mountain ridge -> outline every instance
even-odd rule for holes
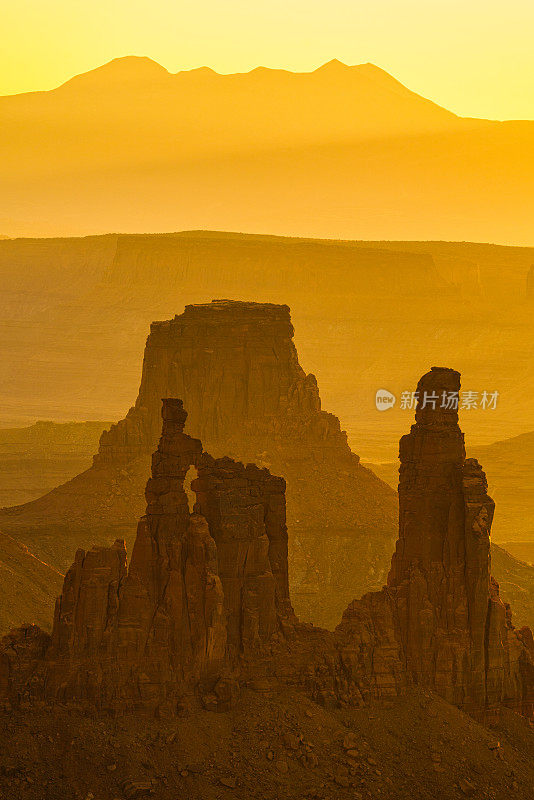
[[[415,96],[455,117],[461,118],[439,104],[413,91],[387,71],[371,62],[349,65],[335,58],[310,71],[296,71],[259,65],[247,71],[228,73],[219,72],[206,65],[172,72],[156,61],[147,56],[128,55],[114,58],[96,67],[74,75],[51,89],[29,91],[6,95],[0,95],[0,100],[31,95],[48,95],[64,88],[80,86],[82,82],[101,76],[114,76],[125,75],[125,68],[130,68],[132,77],[152,77],[159,76],[165,79],[182,79],[188,76],[209,76],[215,79],[237,79],[246,76],[271,76],[282,75],[297,78],[329,74],[344,75],[350,73],[386,84],[406,95]]]
[[[534,121],[503,122],[461,117],[411,90],[374,64],[348,66],[334,60],[309,73],[263,68],[223,76],[206,67],[172,74],[148,58],[117,59],[73,78],[54,90],[0,97],[0,181],[4,189],[4,215],[0,214],[0,228],[15,236],[88,235],[116,229],[129,233],[206,228],[243,231],[270,230],[281,235],[349,239],[432,239],[496,241],[511,244],[530,244],[534,177]]]
[[[248,70],[232,72],[220,72],[207,65],[172,72],[150,56],[127,55],[115,57],[97,66],[76,74],[49,89],[36,90],[0,95],[0,100],[41,95],[49,95],[64,89],[79,87],[86,81],[99,76],[114,76],[125,75],[124,67],[132,68],[132,76],[148,78],[158,76],[164,79],[171,79],[201,76],[216,79],[237,79],[249,76],[290,76],[295,79],[328,74],[337,76],[358,75],[406,96],[415,98],[446,113],[453,118],[470,122],[532,122],[533,120],[525,118],[498,119],[457,114],[441,104],[411,89],[391,73],[371,61],[354,64],[348,64],[335,57],[311,70],[296,70],[258,65]]]

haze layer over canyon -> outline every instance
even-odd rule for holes
[[[4,155],[0,168],[5,211],[0,215],[0,230],[7,235],[81,235],[114,231],[133,232],[205,227],[223,230],[268,231],[289,235],[347,238],[412,238],[492,241],[530,245],[534,189],[534,121],[492,121],[461,118],[414,93],[374,64],[348,66],[335,60],[308,74],[260,68],[242,74],[220,75],[207,68],[172,74],[149,58],[125,57],[78,76],[54,90],[0,97],[0,147]]]
[[[464,243],[378,242],[341,242],[201,232],[156,236],[107,236],[82,239],[18,240],[0,242],[0,276],[4,290],[0,296],[1,426],[16,428],[42,418],[59,421],[120,420],[136,393],[146,332],[153,319],[169,319],[188,303],[208,302],[216,296],[288,304],[292,310],[301,362],[319,378],[324,402],[342,418],[352,447],[367,461],[392,460],[409,411],[400,409],[400,394],[413,386],[424,362],[455,363],[462,371],[466,390],[500,392],[496,410],[465,413],[464,427],[474,447],[533,430],[530,399],[534,391],[534,342],[527,277],[534,261],[534,248],[510,248]],[[393,411],[377,416],[374,393],[382,387],[394,392],[399,399]]]
[[[333,625],[347,602],[370,586],[379,586],[384,579],[396,525],[395,493],[370,471],[361,466],[335,416],[322,410],[315,376],[302,371],[293,341],[293,331],[288,306],[214,300],[211,304],[187,306],[184,313],[167,322],[154,322],[146,346],[140,390],[136,403],[123,420],[102,435],[92,468],[36,501],[0,512],[0,530],[9,532],[45,561],[64,571],[69,564],[73,542],[85,548],[95,541],[105,545],[121,534],[131,544],[143,504],[143,491],[150,457],[159,437],[161,396],[182,396],[191,411],[187,431],[204,442],[214,456],[227,456],[268,467],[288,480],[289,515],[293,596],[299,613],[322,624]]]

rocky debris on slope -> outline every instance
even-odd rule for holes
[[[141,516],[143,489],[151,454],[157,443],[160,430],[159,410],[161,397],[181,397],[189,413],[187,429],[215,457],[226,455],[243,463],[255,463],[286,479],[289,536],[289,562],[294,606],[302,618],[333,628],[345,606],[354,596],[382,585],[386,577],[389,554],[396,538],[396,494],[361,463],[351,451],[337,417],[322,410],[316,378],[305,373],[298,361],[289,309],[286,305],[220,300],[205,304],[187,306],[184,313],[169,321],[153,323],[146,345],[140,389],[136,403],[124,419],[103,434],[91,469],[36,502],[0,513],[0,524],[49,560],[66,570],[72,556],[63,545],[68,524],[68,547],[74,541],[85,549],[91,543],[108,544],[120,535],[133,544],[137,519]]]
[[[534,299],[534,265],[532,265],[529,270],[527,275],[526,286],[526,297],[528,301],[532,302]]]
[[[530,629],[514,630],[510,608],[500,601],[498,585],[490,576],[489,535],[494,508],[480,464],[466,457],[457,411],[428,408],[420,399],[411,433],[402,438],[399,535],[386,588],[351,602],[334,634],[297,621],[289,597],[284,481],[255,466],[204,454],[201,443],[183,433],[186,415],[180,400],[163,400],[163,432],[152,461],[152,475],[146,486],[147,512],[139,524],[131,565],[127,571],[124,544],[78,552],[57,603],[51,644],[43,658],[38,633],[23,629],[0,648],[0,688],[10,700],[39,697],[90,702],[103,709],[142,708],[166,718],[189,709],[227,710],[245,686],[268,695],[279,685],[291,685],[325,706],[354,707],[371,700],[397,697],[415,684],[430,689],[481,720],[497,718],[503,706],[534,718],[534,643]],[[435,367],[418,383],[419,398],[448,396],[459,389],[459,372]],[[190,486],[197,499],[191,512],[184,484],[191,466],[198,471]]]
[[[398,800],[457,800],[467,795],[480,800],[531,800],[534,777],[532,754],[534,731],[526,721],[505,710],[498,725],[489,730],[427,691],[416,689],[386,703],[369,703],[362,709],[322,708],[294,690],[278,690],[269,696],[245,689],[229,714],[204,713],[147,722],[143,716],[125,713],[97,718],[81,705],[46,704],[42,707],[0,709],[0,797],[19,800],[87,800],[117,800],[137,791],[149,792],[158,800],[371,800],[382,797]]]

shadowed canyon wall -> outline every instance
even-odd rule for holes
[[[139,523],[130,566],[127,571],[124,543],[117,541],[113,547],[80,551],[66,577],[64,590],[56,606],[46,692],[85,697],[105,704],[137,697],[162,711],[184,703],[188,694],[200,689],[206,704],[227,707],[230,699],[230,670],[238,655],[258,654],[275,636],[283,618],[289,625],[294,617],[289,598],[284,492],[284,481],[252,465],[246,467],[227,458],[217,460],[203,453],[201,442],[182,433],[187,416],[180,400],[163,401],[163,431],[152,461],[152,475],[146,486],[147,513]],[[186,474],[193,464],[199,472],[193,484],[198,500],[191,514],[184,486]]]

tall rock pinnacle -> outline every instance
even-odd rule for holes
[[[162,409],[163,426],[159,444],[152,458],[152,474],[146,485],[147,512],[140,520],[129,570],[122,541],[111,547],[80,551],[66,577],[64,590],[57,602],[51,646],[47,658],[47,692],[66,697],[81,696],[102,705],[116,703],[121,697],[168,713],[200,692],[207,705],[227,707],[232,689],[226,678],[238,658],[261,657],[281,632],[293,624],[294,616],[289,599],[284,481],[253,465],[245,466],[228,458],[216,459],[203,452],[201,442],[183,433],[187,416],[180,399],[164,399]],[[198,473],[191,485],[198,499],[191,513],[184,484],[191,467]]]
[[[366,596],[348,607],[340,628],[350,635],[361,627],[362,606],[366,612],[387,620],[388,637],[393,646],[395,669],[390,671],[390,686],[397,688],[406,681],[429,687],[449,701],[475,714],[487,713],[503,704],[532,713],[532,675],[525,679],[525,671],[532,671],[528,629],[517,632],[512,625],[510,609],[500,600],[498,583],[490,575],[490,532],[495,502],[488,496],[486,476],[477,461],[465,457],[464,438],[458,423],[459,373],[451,369],[435,367],[418,382],[416,422],[400,442],[399,535],[386,587],[382,592]]]

